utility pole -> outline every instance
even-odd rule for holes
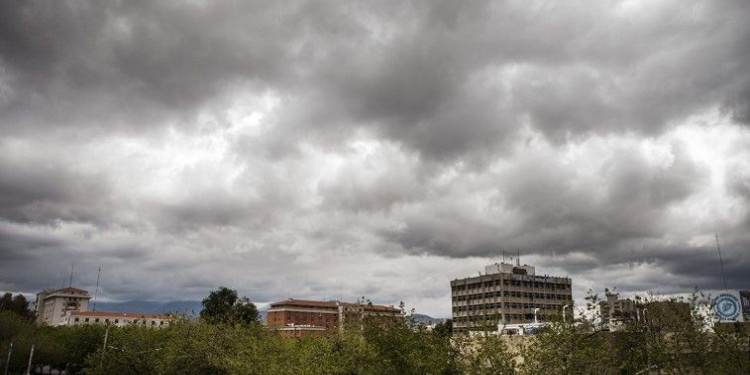
[[[34,344],[32,344],[30,352],[30,355],[27,367],[27,370],[25,375],[31,375],[31,369],[34,351]]]
[[[8,373],[11,356],[13,346],[13,342],[11,340],[10,346],[8,352],[7,361],[5,366],[4,375],[7,375]]]
[[[105,334],[103,342],[103,346],[102,353],[100,360],[99,367],[101,371],[103,364],[103,362],[105,355],[107,343],[108,334],[110,326],[108,323],[106,326]]]

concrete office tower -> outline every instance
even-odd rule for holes
[[[570,278],[535,274],[534,266],[522,265],[517,261],[515,265],[506,263],[496,263],[485,267],[485,274],[451,281],[453,330],[459,332],[486,330],[497,330],[499,325],[541,322],[548,321],[554,316],[563,315],[563,306],[568,305],[567,312],[570,320],[572,313],[572,282]]]
[[[67,313],[75,311],[88,311],[88,303],[91,298],[87,290],[70,287],[54,290],[44,290],[38,293],[35,304],[35,308],[37,316],[37,323],[44,323],[53,326],[60,325],[66,323]]]

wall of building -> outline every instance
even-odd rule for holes
[[[151,327],[162,327],[171,323],[174,319],[165,315],[153,315],[139,314],[117,313],[91,312],[73,312],[66,315],[64,325],[74,325],[97,324],[118,326],[137,325],[141,325]]]
[[[37,316],[37,322],[54,326],[64,324],[67,312],[76,311],[84,311],[88,310],[88,304],[90,297],[87,291],[75,288],[64,288],[51,291],[43,291],[37,294],[37,300],[35,304]]]
[[[513,267],[514,272],[506,273],[508,267],[501,264],[491,268],[493,273],[451,281],[453,322],[454,330],[458,332],[469,330],[495,330],[498,323],[511,324],[534,322],[534,309],[538,308],[537,317],[538,321],[547,321],[561,314],[563,306],[572,304],[572,281],[568,278],[534,274],[533,266]]]

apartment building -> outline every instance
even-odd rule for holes
[[[91,298],[87,290],[70,287],[54,290],[44,290],[36,294],[35,310],[37,317],[37,323],[42,323],[54,326],[64,324],[68,313],[75,311],[84,311],[88,310],[88,303]]]
[[[572,282],[570,278],[535,274],[535,267],[527,265],[521,266],[517,260],[515,265],[507,263],[496,263],[485,267],[485,274],[451,281],[453,331],[458,332],[485,330],[494,331],[506,324],[515,324],[545,322],[568,311],[572,316]]]

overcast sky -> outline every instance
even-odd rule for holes
[[[729,288],[750,288],[750,21],[748,1],[360,1],[29,1],[0,1],[0,290],[29,293],[66,284],[74,262],[74,285],[94,291],[98,266],[102,269],[100,297],[109,300],[198,300],[220,285],[230,286],[259,304],[290,298],[354,300],[363,295],[376,303],[405,305],[434,316],[450,316],[450,280],[475,275],[487,265],[519,251],[522,263],[536,265],[538,273],[572,277],[577,300],[590,288],[666,292],[724,289],[714,233],[718,232]]]

